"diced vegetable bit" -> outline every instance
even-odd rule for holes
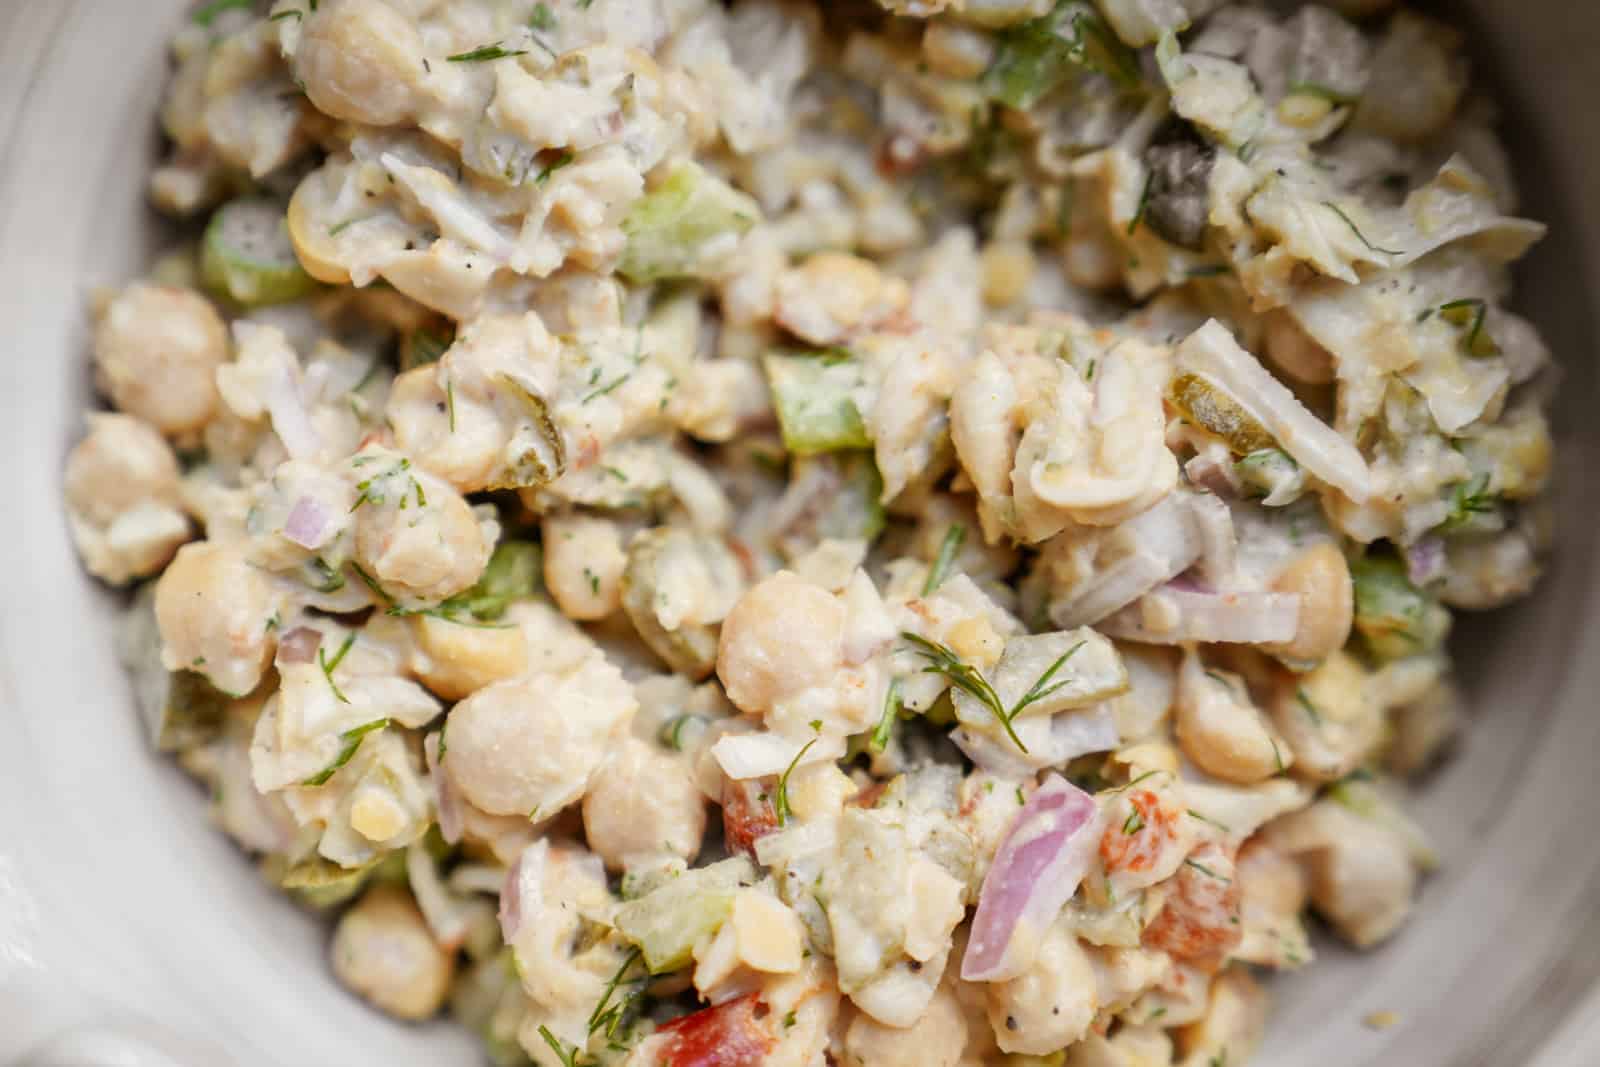
[[[1391,555],[1370,554],[1352,564],[1355,607],[1355,627],[1375,657],[1384,660],[1396,659],[1432,650],[1442,643],[1450,628],[1450,614],[1432,598],[1418,590],[1408,579],[1404,563]]]
[[[702,259],[713,240],[746,232],[761,218],[758,203],[691,161],[678,161],[660,186],[633,203],[621,226],[628,240],[617,270],[634,282],[642,284],[672,278],[699,277],[705,268]]]
[[[1268,448],[1249,453],[1234,463],[1234,470],[1241,482],[1268,506],[1276,507],[1291,504],[1302,496],[1307,487],[1303,471],[1288,454],[1277,448]]]
[[[990,97],[1014,108],[1027,110],[1082,71],[1102,72],[1121,88],[1135,87],[1140,80],[1137,56],[1121,43],[1089,4],[1060,2],[1050,14],[1012,27],[1000,35],[998,51],[982,81]]]
[[[1450,512],[1439,528],[1442,533],[1451,534],[1498,530],[1503,527],[1499,495],[1489,491],[1490,477],[1488,473],[1481,473],[1450,488]]]
[[[1152,145],[1144,152],[1144,163],[1150,171],[1141,218],[1151,230],[1170,243],[1191,251],[1202,251],[1208,222],[1210,179],[1217,151],[1189,133],[1176,139]]]
[[[717,931],[730,914],[737,888],[754,880],[754,871],[747,859],[735,858],[686,872],[630,902],[623,904],[616,914],[616,930],[639,947],[651,974],[671,972],[690,962],[694,945]]]
[[[429,323],[407,332],[402,337],[399,352],[399,364],[402,371],[409,370],[415,367],[437,363],[455,340],[455,326],[447,320],[442,319],[435,323]]]
[[[305,779],[301,784],[310,787],[317,787],[325,784],[352,759],[367,735],[387,728],[392,724],[392,720],[386,717],[361,724],[340,733],[341,748],[333,761],[319,772]]]
[[[684,619],[671,629],[663,623],[659,609],[670,576],[683,573],[685,567],[700,570],[713,584],[738,588],[739,570],[737,561],[721,542],[684,528],[664,527],[642,532],[629,545],[628,560],[621,579],[622,606],[643,642],[674,670],[698,680],[709,674],[716,663],[719,628],[714,625]]]
[[[289,235],[284,207],[272,200],[252,198],[232,201],[215,212],[204,234],[201,262],[202,282],[211,293],[249,308],[282,303],[302,298],[317,289],[317,283],[300,265]]]
[[[1438,855],[1421,828],[1401,811],[1394,802],[1371,778],[1367,772],[1359,772],[1337,782],[1328,788],[1327,797],[1360,817],[1384,826],[1402,837],[1414,862],[1423,870],[1432,870],[1438,866]]]
[[[1440,306],[1438,310],[1441,319],[1462,330],[1462,350],[1468,355],[1475,358],[1489,358],[1500,354],[1500,348],[1484,328],[1488,310],[1488,303],[1479,297],[1454,301]]]
[[[449,618],[465,614],[487,621],[499,620],[511,603],[536,597],[541,592],[543,563],[541,546],[536,541],[504,540],[497,545],[483,574],[473,587],[440,605],[437,613]]]
[[[1277,442],[1266,429],[1247,411],[1224,392],[1199,375],[1187,373],[1175,376],[1169,387],[1169,401],[1194,424],[1222,439],[1236,455],[1246,456],[1260,451],[1277,449]]]
[[[855,399],[864,384],[860,364],[848,355],[828,354],[818,356],[773,354],[766,357],[765,367],[785,446],[790,452],[800,455],[871,447],[871,439]]]
[[[505,451],[509,458],[509,483],[492,488],[528,488],[542,486],[560,477],[567,470],[567,451],[565,438],[553,416],[547,399],[510,377],[501,376],[497,384],[522,403],[529,418],[518,429]]]

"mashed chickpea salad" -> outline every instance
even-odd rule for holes
[[[171,147],[148,181],[155,206],[186,224],[144,277],[94,299],[94,365],[105,398],[65,466],[66,517],[88,571],[131,592],[122,647],[153,742],[209,788],[212,817],[300,905],[336,916],[330,966],[344,986],[401,1020],[447,1013],[480,1036],[492,1062],[560,1067],[1241,1067],[1269,1025],[1264,973],[1312,964],[1307,913],[1362,949],[1396,934],[1437,856],[1404,810],[1404,783],[1450,744],[1460,720],[1446,641],[1455,612],[1496,608],[1533,588],[1547,537],[1549,354],[1532,325],[1509,309],[1511,267],[1544,232],[1522,216],[1491,100],[1472,85],[1459,28],[1380,0],[1266,7],[1209,0],[890,0],[831,3],[679,0],[211,0],[182,22],[160,120]]]

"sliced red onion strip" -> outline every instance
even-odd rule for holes
[[[293,505],[284,526],[284,536],[304,549],[312,550],[322,547],[327,538],[331,515],[323,503],[311,496],[302,496]]]
[[[1078,887],[1096,852],[1100,819],[1093,798],[1058,775],[1051,773],[1020,811],[1001,844],[982,885],[960,974],[966,981],[999,981],[1015,977],[1027,968],[1040,934],[1054,921]]]

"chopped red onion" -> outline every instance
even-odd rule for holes
[[[284,526],[284,534],[287,539],[308,550],[318,549],[325,544],[329,533],[331,514],[321,501],[309,495],[300,497],[293,505]]]
[[[1412,584],[1420,588],[1437,580],[1442,576],[1447,560],[1444,541],[1437,537],[1425,537],[1405,549],[1404,554],[1407,566],[1408,577]]]
[[[284,635],[279,642],[276,658],[278,664],[301,664],[313,662],[322,640],[322,633],[318,630],[307,627],[297,627]]]
[[[1077,888],[1095,855],[1099,836],[1100,813],[1092,798],[1057,774],[1050,774],[1020,811],[1001,844],[982,886],[960,972],[966,981],[1002,981],[1016,976],[1026,969],[1042,932],[1053,922]]]

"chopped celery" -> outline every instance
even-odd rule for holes
[[[308,906],[318,909],[334,907],[356,896],[379,871],[383,859],[376,859],[357,868],[345,868],[319,855],[313,855],[290,866],[277,878],[281,888],[292,891]]]
[[[638,534],[629,545],[628,561],[621,579],[622,606],[643,642],[674,670],[697,680],[709,675],[716,663],[719,627],[685,620],[670,628],[662,622],[660,610],[668,577],[684,578],[690,574],[709,582],[716,595],[736,596],[742,580],[739,563],[722,541],[679,527],[661,527]]]
[[[651,974],[660,974],[681,968],[690,962],[695,943],[714,934],[730,914],[736,889],[754,879],[754,870],[744,858],[732,858],[706,867],[687,871],[618,909],[615,928],[641,949]]]
[[[1123,89],[1139,84],[1137,56],[1120,41],[1088,3],[1058,3],[1050,14],[1016,25],[1000,34],[995,58],[983,76],[983,84],[990,97],[1014,108],[1027,110],[1081,71],[1101,72]]]
[[[1380,659],[1391,660],[1432,650],[1442,643],[1450,627],[1449,612],[1417,588],[1408,579],[1403,562],[1390,556],[1368,555],[1352,565],[1355,609],[1355,627],[1373,654]]]
[[[300,265],[289,236],[284,207],[269,199],[249,198],[230,202],[215,212],[204,234],[201,263],[201,279],[208,291],[248,307],[282,303],[301,298],[316,289],[317,283]]]
[[[700,276],[703,270],[702,257],[715,239],[748,231],[761,215],[756,201],[694,163],[684,160],[676,163],[661,185],[634,203],[622,223],[627,242],[617,270],[632,281],[642,284],[665,279]]]
[[[1192,423],[1222,439],[1235,454],[1246,456],[1259,451],[1278,448],[1278,443],[1261,423],[1242,406],[1207,379],[1191,373],[1175,376],[1169,387],[1169,399]]]
[[[765,368],[786,449],[798,455],[871,447],[871,440],[855,398],[863,383],[862,367],[856,359],[838,355],[771,355],[765,358]]]
[[[482,575],[473,587],[440,605],[440,612],[448,617],[461,612],[467,612],[479,619],[494,621],[500,619],[511,603],[537,596],[542,586],[542,547],[533,541],[503,540],[496,547]]]

